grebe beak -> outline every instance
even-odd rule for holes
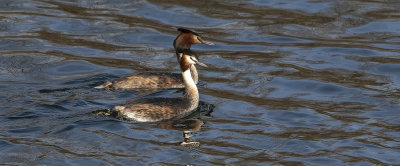
[[[197,37],[198,40],[203,44],[210,45],[214,45],[214,43],[206,41],[202,39],[200,38],[202,37]]]
[[[205,67],[209,67],[207,65],[201,62],[194,58],[191,58],[195,63],[199,65]]]
[[[207,65],[198,61],[195,63],[197,64],[204,67],[209,67]]]

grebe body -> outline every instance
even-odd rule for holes
[[[181,59],[179,60],[182,73],[181,74],[185,86],[185,90],[184,95],[178,98],[150,98],[136,99],[129,102],[123,106],[115,106],[113,110],[118,112],[118,117],[123,119],[128,120],[139,122],[155,122],[172,119],[179,118],[186,116],[193,112],[198,106],[199,102],[199,93],[196,85],[191,75],[190,68],[192,65],[201,63],[194,59],[189,55],[193,53],[188,50],[182,50],[181,54],[180,52]]]
[[[157,73],[153,72],[151,73],[145,73],[128,75],[121,78],[112,82],[107,82],[99,86],[94,87],[97,88],[101,88],[117,90],[143,89],[154,89],[177,88],[185,88],[181,74],[177,73]],[[176,54],[178,61],[181,59],[180,54],[183,50],[190,50],[191,45],[196,44],[202,44],[213,45],[213,43],[204,40],[196,33],[186,29],[180,28],[177,30],[181,32],[174,40],[173,44]],[[196,85],[198,82],[198,75],[196,67],[194,65],[190,65],[190,70],[192,78]],[[197,55],[187,55],[193,57],[197,59]]]

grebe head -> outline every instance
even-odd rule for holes
[[[202,39],[199,35],[199,34],[190,30],[182,28],[178,28],[178,31],[182,32],[180,33],[175,39],[173,44],[176,51],[177,52],[179,52],[185,49],[190,49],[191,45],[196,44],[200,44],[215,45],[211,42],[209,42]]]
[[[203,63],[198,60],[198,56],[195,53],[188,49],[184,49],[186,50],[183,50],[179,53],[178,54],[180,58],[179,62],[181,67],[181,70],[184,71],[188,69],[192,65],[197,64],[204,67],[208,67],[207,65]]]

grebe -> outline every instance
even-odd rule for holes
[[[99,86],[94,87],[97,88],[101,88],[118,90],[140,89],[151,89],[174,88],[185,88],[181,74],[177,73],[172,73],[150,72],[146,73],[136,74],[125,76],[113,82],[107,82]],[[212,43],[204,40],[196,33],[192,31],[181,28],[177,30],[181,32],[174,40],[173,44],[176,54],[178,61],[181,59],[180,54],[183,50],[190,50],[191,45],[196,44],[200,44],[215,45]],[[198,82],[198,74],[195,66],[191,64],[190,71],[193,79],[196,85]],[[194,59],[198,60],[197,56],[193,54],[190,55]]]
[[[193,53],[189,50],[181,50],[181,52],[177,54],[182,58],[179,60],[182,73],[183,81],[185,86],[185,90],[184,95],[179,98],[149,98],[137,99],[129,102],[123,106],[115,106],[113,110],[118,113],[118,117],[126,120],[130,120],[140,122],[155,122],[177,118],[181,118],[188,115],[192,112],[198,107],[199,101],[199,95],[197,87],[194,81],[191,76],[190,67],[195,64],[202,64],[196,60],[198,59],[193,59],[190,55]]]

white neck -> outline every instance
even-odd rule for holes
[[[195,65],[191,65],[190,69],[191,73],[191,76],[195,84],[199,83],[198,82],[198,73],[196,68]]]
[[[192,78],[190,70],[189,69],[184,71],[183,70],[182,74],[185,86],[185,91],[184,98],[189,100],[190,104],[190,108],[188,109],[192,110],[196,108],[197,108],[199,100],[199,95],[197,87],[195,83]]]

